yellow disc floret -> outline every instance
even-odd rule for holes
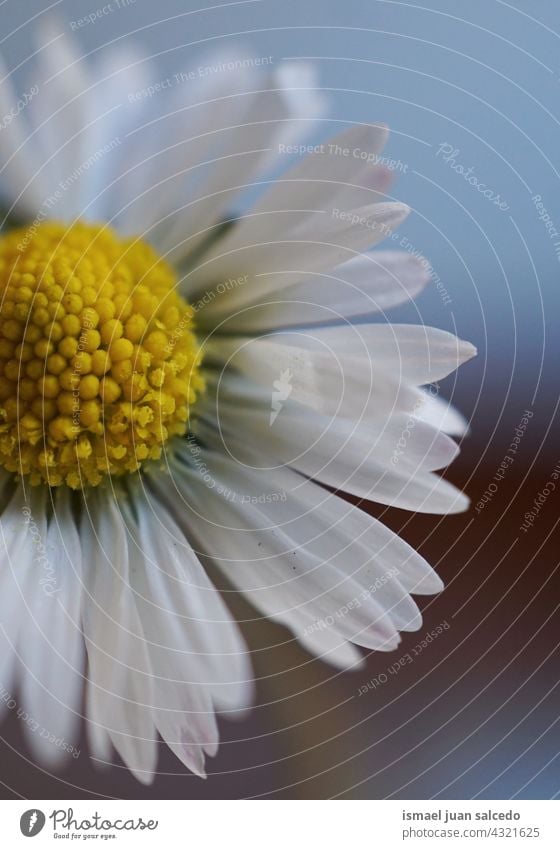
[[[120,240],[110,228],[78,223],[68,227],[58,223],[46,223],[27,229],[15,230],[0,238],[0,464],[9,471],[28,476],[31,484],[67,485],[74,489],[98,485],[107,474],[116,475],[135,472],[144,461],[158,459],[168,438],[186,432],[190,408],[204,384],[199,373],[200,351],[192,329],[193,309],[178,295],[173,270],[146,244],[138,239]]]

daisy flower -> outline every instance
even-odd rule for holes
[[[453,461],[466,423],[448,404],[427,388],[474,354],[473,346],[433,327],[386,323],[384,311],[417,295],[428,281],[427,263],[410,255],[373,247],[400,226],[409,209],[386,198],[391,175],[379,158],[388,133],[383,126],[351,126],[325,143],[306,147],[302,138],[324,107],[310,68],[296,63],[273,66],[237,55],[209,58],[204,66],[165,79],[129,48],[83,61],[73,41],[49,25],[29,65],[29,83],[23,93],[0,68],[0,187],[11,224],[0,235],[0,523],[0,686],[4,711],[17,704],[34,758],[53,769],[75,752],[84,688],[89,746],[96,762],[110,763],[116,752],[140,781],[151,781],[161,737],[187,768],[202,776],[220,741],[216,714],[232,717],[248,709],[255,696],[248,648],[226,604],[230,593],[241,593],[261,615],[283,624],[308,652],[341,669],[357,669],[368,650],[395,650],[400,632],[419,629],[422,617],[411,595],[438,593],[442,582],[421,556],[390,530],[337,493],[421,512],[443,514],[465,510],[467,498],[434,472]]]

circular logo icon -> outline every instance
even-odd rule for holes
[[[46,821],[45,814],[41,811],[37,809],[31,809],[22,814],[20,821],[20,829],[23,835],[30,837],[33,837],[40,833],[44,826]]]

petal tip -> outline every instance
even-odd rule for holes
[[[459,340],[459,354],[461,362],[466,362],[471,359],[478,355],[478,351],[476,347],[471,343],[465,340]]]

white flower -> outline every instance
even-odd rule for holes
[[[110,762],[114,748],[140,781],[150,781],[156,768],[158,733],[190,770],[204,776],[205,758],[218,750],[216,711],[229,717],[249,707],[253,698],[252,670],[245,641],[205,569],[247,598],[260,613],[286,626],[309,652],[342,669],[360,665],[363,650],[393,650],[400,633],[420,628],[421,615],[410,594],[438,593],[443,584],[423,558],[381,523],[331,491],[426,513],[464,511],[468,499],[435,473],[456,456],[465,423],[444,401],[422,387],[444,378],[475,352],[471,345],[432,327],[386,324],[382,311],[415,296],[428,281],[427,264],[405,253],[370,250],[404,220],[408,208],[382,199],[391,175],[377,160],[387,135],[381,126],[352,126],[305,158],[288,156],[322,106],[309,68],[288,64],[258,72],[246,61],[225,58],[196,82],[190,74],[163,80],[137,55],[110,55],[89,69],[66,38],[50,29],[32,64],[30,95],[22,100],[7,76],[0,88],[0,153],[2,194],[26,226],[0,237],[1,464],[0,675],[2,706],[20,705],[32,753],[51,767],[75,751],[84,676],[90,746],[94,759]],[[287,161],[292,166],[278,178],[269,176]]]

